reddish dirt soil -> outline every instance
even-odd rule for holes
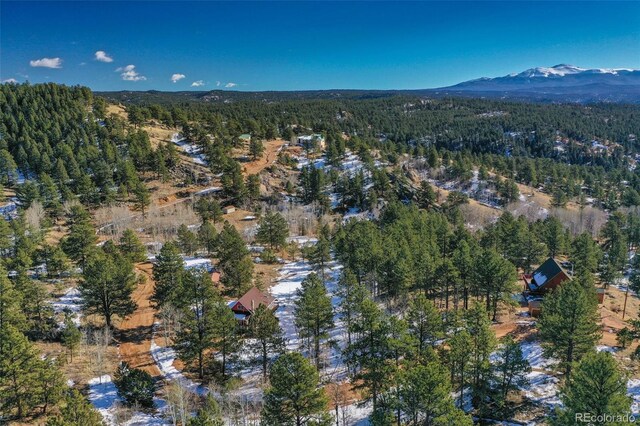
[[[118,329],[118,337],[120,341],[119,351],[122,360],[128,363],[133,367],[143,369],[153,376],[160,376],[160,372],[156,365],[150,352],[150,347],[156,310],[151,306],[150,299],[153,293],[155,284],[152,278],[152,265],[149,263],[136,264],[136,269],[140,274],[146,278],[145,282],[139,285],[132,295],[138,306],[137,310],[130,316],[126,319],[122,321]]]

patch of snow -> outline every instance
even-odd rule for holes
[[[558,385],[559,379],[548,374],[536,371],[533,371],[526,375],[529,383],[524,389],[524,395],[533,401],[553,407],[563,405],[557,395],[558,389]]]
[[[522,353],[524,358],[529,361],[529,363],[532,368],[545,369],[551,368],[553,365],[557,364],[557,361],[550,359],[544,358],[543,354],[543,350],[539,342],[534,341],[532,342],[523,342],[519,345],[521,345]]]
[[[150,351],[155,362],[164,378],[171,381],[177,381],[192,392],[199,395],[205,395],[209,392],[207,388],[192,381],[184,376],[182,372],[177,369],[173,365],[177,355],[174,349],[170,347],[160,347],[155,340],[155,329],[158,324],[157,322],[154,327],[150,349]]]
[[[615,353],[620,349],[617,348],[605,345],[598,345],[596,348],[597,353],[598,352],[602,352]]]
[[[53,311],[58,314],[69,313],[73,322],[76,326],[80,326],[82,299],[80,292],[77,288],[69,288],[60,299],[52,303]],[[59,323],[62,327],[64,323],[62,320]]]
[[[205,269],[208,271],[213,271],[213,265],[211,259],[207,258],[193,257],[183,257],[184,266],[186,270],[195,269]]]

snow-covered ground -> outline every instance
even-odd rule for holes
[[[129,426],[143,426],[150,425],[154,426],[167,425],[171,424],[168,420],[163,417],[161,413],[166,408],[166,404],[162,399],[154,398],[155,405],[159,412],[158,416],[138,411],[133,412],[130,418],[124,420],[118,419],[117,412],[121,404],[121,400],[118,395],[116,387],[110,375],[104,375],[92,379],[88,382],[89,388],[89,393],[88,398],[91,403],[102,416],[104,420],[108,425]]]
[[[523,357],[529,361],[532,371],[526,375],[529,383],[523,390],[525,396],[533,401],[553,407],[560,405],[561,401],[557,396],[559,378],[547,373],[558,361],[548,359],[543,356],[543,350],[539,342],[533,341],[531,342],[521,342]]]
[[[188,142],[180,133],[176,133],[172,135],[171,142],[178,146],[184,154],[190,157],[195,163],[203,165],[207,165],[206,157],[198,145]]]
[[[182,372],[177,369],[173,365],[177,355],[174,349],[170,347],[161,347],[156,342],[156,330],[159,324],[155,322],[150,349],[151,354],[162,375],[166,380],[179,382],[186,388],[199,395],[206,395],[208,392],[207,388],[192,381],[184,376]]]
[[[73,322],[76,326],[80,326],[82,297],[81,299],[80,291],[76,288],[70,288],[65,291],[63,296],[52,304],[55,313],[60,314],[69,313]],[[61,326],[65,323],[61,320],[59,323]]]
[[[184,264],[185,270],[198,269],[202,269],[211,270],[213,269],[213,265],[210,258],[194,257],[187,257],[183,257]]]

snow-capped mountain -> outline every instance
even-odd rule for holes
[[[443,92],[468,95],[541,100],[589,102],[596,101],[631,102],[635,103],[640,102],[640,70],[600,68],[590,69],[564,64],[560,64],[552,67],[538,67],[500,77],[490,78],[485,77],[465,82],[452,86],[440,89]]]

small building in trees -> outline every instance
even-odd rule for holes
[[[224,214],[228,214],[232,213],[236,211],[236,207],[231,205],[230,205],[222,208],[223,215]]]
[[[241,134],[238,138],[239,142],[243,144],[247,144],[250,143],[251,139],[251,134]]]
[[[277,309],[277,303],[275,298],[261,291],[257,287],[253,287],[248,291],[238,300],[230,302],[229,305],[235,316],[239,324],[244,326],[248,325],[251,316],[261,304],[274,311]]]
[[[564,282],[571,280],[571,276],[556,259],[550,257],[543,263],[531,274],[523,274],[522,278],[524,282],[524,294],[528,304],[529,312],[531,316],[538,316],[541,311],[541,305],[542,297],[555,289]]]
[[[313,134],[309,135],[301,135],[297,137],[296,143],[301,146],[308,150],[319,149],[321,150],[325,148],[325,141],[324,137],[320,134]]]

